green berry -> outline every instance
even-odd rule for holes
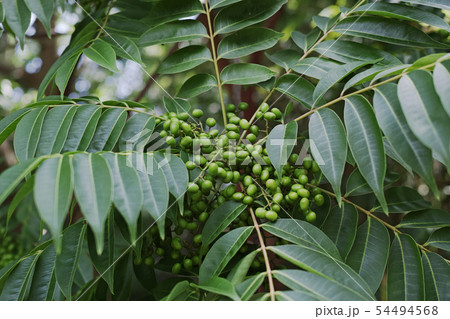
[[[300,184],[294,184],[291,186],[291,190],[294,191],[298,191],[300,189],[304,188],[304,186]]]
[[[227,137],[232,140],[238,140],[240,137],[239,133],[232,131],[231,131],[227,133]]]
[[[238,107],[239,109],[244,111],[248,109],[249,106],[248,103],[244,102],[240,102],[242,103],[239,103]]]
[[[209,133],[210,137],[214,138],[218,136],[220,132],[219,131],[218,129],[212,129],[214,130],[210,130]]]
[[[280,119],[282,116],[282,112],[277,108],[275,107],[271,109],[271,112],[275,114],[276,115],[276,119]]]
[[[250,123],[245,119],[241,119],[239,123],[240,127],[244,130],[248,130],[250,127]]]
[[[297,178],[299,179],[299,183],[303,184],[303,185],[308,183],[308,179],[307,175],[301,175]]]
[[[180,141],[180,145],[184,147],[188,147],[192,145],[192,141],[193,141],[191,137],[190,136],[187,136],[183,137]]]
[[[181,239],[178,237],[177,237],[173,239],[171,243],[172,248],[176,250],[181,250],[182,248]]]
[[[188,188],[188,192],[193,193],[195,193],[199,191],[199,186],[197,184],[193,183],[189,183]]]
[[[298,195],[303,198],[308,198],[310,196],[310,192],[306,189],[304,188],[300,188],[302,189],[298,189],[297,192]]]
[[[251,133],[246,135],[246,139],[251,143],[255,143],[257,140],[257,139],[256,135],[255,135]]]
[[[267,211],[263,208],[261,207],[257,207],[259,208],[256,208],[255,213],[256,217],[261,218],[265,218],[266,212]]]
[[[260,179],[263,181],[269,180],[267,179],[270,177],[270,173],[269,170],[265,169],[261,172],[261,174]]]
[[[213,183],[211,181],[207,180],[205,180],[201,185],[202,191],[208,192],[209,194],[209,190],[210,192],[213,186]]]
[[[295,192],[290,192],[288,195],[289,199],[293,201],[297,200],[298,198],[298,194]]]
[[[198,234],[194,236],[193,241],[195,244],[201,244],[202,240],[202,234]]]
[[[313,173],[317,173],[320,172],[320,168],[316,161],[313,161],[312,164],[311,170]]]
[[[251,176],[249,175],[245,175],[247,176],[244,176],[243,182],[244,186],[248,187],[249,185],[253,184],[253,180]]]
[[[207,212],[203,212],[199,215],[198,219],[200,223],[201,222],[203,223],[207,221],[205,220],[207,220],[209,216]]]
[[[134,264],[137,266],[141,265],[142,263],[142,258],[138,257],[137,256],[134,260]]]
[[[303,165],[305,169],[309,170],[312,166],[312,159],[309,157],[305,157],[303,160]]]
[[[177,274],[180,272],[182,267],[180,263],[175,263],[172,268],[172,273]]]
[[[181,112],[183,113],[179,113],[177,116],[178,119],[184,121],[188,120],[189,118],[189,114],[186,112]]]
[[[237,192],[232,195],[232,199],[239,202],[242,201],[245,195],[241,192]]]
[[[306,220],[307,221],[311,223],[315,221],[316,219],[316,215],[315,213],[311,211],[311,212],[308,213],[305,218]]]
[[[273,199],[272,197],[273,202],[279,204],[283,199],[283,194],[281,193],[276,193],[275,195],[274,193]]]
[[[242,200],[243,203],[247,205],[249,205],[253,203],[253,197],[249,196],[244,196],[244,198]]]
[[[198,225],[197,224],[196,222],[190,222],[188,223],[186,228],[191,231],[195,231],[196,230]]]
[[[254,166],[253,164],[252,170],[253,174],[257,175],[258,177],[262,172],[262,166],[259,164],[255,164]]]
[[[314,196],[318,194],[321,194],[322,192],[320,188],[316,187],[312,188],[311,192],[312,196]]]
[[[322,194],[318,194],[314,196],[314,201],[317,206],[321,206],[323,205],[325,200],[323,195]]]
[[[266,182],[266,187],[271,190],[273,191],[276,190],[277,186],[277,184],[275,180],[273,179],[268,179]]]
[[[252,125],[250,128],[250,132],[253,134],[257,136],[259,133],[259,127],[256,125]]]
[[[211,174],[213,176],[217,176],[218,174],[219,167],[218,164],[214,162],[209,165],[208,170],[209,174]]]
[[[239,117],[235,116],[229,119],[229,123],[230,123],[237,126],[237,124],[238,126],[241,120]]]
[[[199,118],[203,116],[203,111],[200,109],[195,109],[192,111],[192,115],[196,118]]]
[[[206,121],[206,125],[210,127],[212,127],[216,125],[216,120],[213,118],[208,118]]]
[[[192,170],[196,168],[198,166],[192,161],[187,161],[185,164],[187,169],[190,170]]]
[[[272,206],[272,210],[278,213],[279,212],[281,211],[281,207],[277,204],[273,204]]]
[[[258,190],[256,185],[252,184],[248,185],[248,186],[246,190],[247,195],[252,196],[253,196],[257,193],[257,189]]]
[[[299,157],[299,155],[294,153],[295,154],[291,154],[291,156],[289,158],[289,162],[294,165],[295,165]]]
[[[268,111],[269,109],[269,105],[267,103],[263,103],[260,108],[260,111],[264,113]]]
[[[235,112],[235,105],[233,104],[228,104],[226,107],[226,111],[229,112]]]
[[[274,113],[270,112],[266,112],[264,115],[264,118],[267,120],[274,120],[276,119],[276,115]]]
[[[192,261],[193,265],[199,265],[201,261],[200,257],[195,255],[195,256],[192,257]]]
[[[177,250],[173,250],[170,255],[171,255],[171,258],[175,260],[179,259],[181,255],[180,253],[181,252]]]
[[[167,136],[165,141],[168,146],[173,147],[175,146],[177,142],[176,143],[176,139],[172,136]]]
[[[191,259],[187,258],[183,261],[183,265],[185,269],[189,271],[190,270],[193,268],[193,263]]]
[[[302,198],[300,201],[300,209],[303,211],[307,211],[309,208],[309,199],[307,198]]]
[[[162,248],[160,247],[156,249],[156,255],[161,256],[163,256],[165,252],[166,251]]]
[[[267,219],[271,221],[275,221],[278,217],[278,215],[275,211],[271,210],[270,210],[266,212],[265,217]]]

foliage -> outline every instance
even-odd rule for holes
[[[442,18],[442,10],[450,10],[446,1],[360,1],[330,17],[316,16],[310,32],[278,33],[266,22],[284,10],[287,0],[164,0],[160,1],[118,0],[82,4],[86,18],[77,24],[68,46],[42,79],[35,103],[15,111],[0,121],[0,143],[7,143],[14,131],[13,144],[18,163],[0,173],[0,200],[7,225],[25,204],[38,214],[44,235],[34,240],[34,247],[0,269],[0,300],[126,300],[130,299],[175,300],[450,300],[449,212],[424,199],[415,189],[396,183],[400,171],[424,181],[436,197],[444,196],[433,175],[433,165],[442,165],[450,172],[450,86],[449,24]],[[99,97],[68,98],[63,95],[78,62],[83,55],[111,72],[117,72],[117,59],[127,59],[145,67],[140,52],[148,47],[175,42],[175,49],[158,65],[157,74],[192,74],[180,87],[176,97],[164,96],[156,108],[152,103],[124,100],[104,101]],[[4,0],[0,5],[0,18],[5,31],[16,36],[22,48],[32,11],[50,36],[54,0]],[[203,108],[191,108],[199,95],[214,91],[222,114],[202,122]],[[255,89],[261,99],[258,108],[249,108],[250,100],[234,105],[231,92],[236,88]],[[263,50],[267,59],[256,63],[251,56]],[[292,47],[280,49],[279,43],[290,36]],[[281,95],[290,98],[286,107],[279,107]],[[59,89],[60,95],[47,95],[52,85]],[[312,157],[303,155],[310,144]]]

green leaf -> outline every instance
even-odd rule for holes
[[[131,19],[131,18],[119,13],[115,13],[117,14],[110,15],[105,28],[106,31],[111,34],[117,34],[131,39],[136,40],[149,29],[149,25],[143,22],[136,19]]]
[[[55,270],[56,280],[61,291],[68,300],[71,300],[72,292],[72,287],[75,274],[78,268],[78,264],[82,249],[86,231],[86,224],[79,222],[70,226],[64,231],[62,241],[62,248],[61,254],[56,255]]]
[[[208,48],[204,46],[198,45],[191,45],[178,50],[166,58],[160,65],[157,72],[161,74],[172,74],[187,71],[208,61],[212,61],[211,54]]]
[[[326,255],[306,246],[288,245],[281,246],[272,246],[267,248],[282,258],[290,262],[299,267],[342,285],[353,292],[355,294],[359,295],[361,299],[366,300],[375,300],[375,299],[368,286],[356,272],[344,263],[336,259]]]
[[[270,79],[277,74],[270,69],[264,66],[256,64],[246,63],[236,63],[227,66],[223,69],[220,75],[223,84],[239,84],[243,85],[259,83]]]
[[[385,70],[385,67],[376,65],[372,67],[355,75],[347,81],[347,82],[342,90],[341,95],[345,92],[350,88],[367,82],[371,80],[377,75]]]
[[[35,159],[30,159],[19,163],[7,169],[0,174],[0,204],[2,204],[25,177],[31,173],[42,161],[42,158],[37,158]]]
[[[23,0],[3,0],[2,4],[5,15],[6,21],[8,25],[17,37],[20,43],[21,49],[24,50],[25,33],[29,26],[31,19],[31,13]]]
[[[296,101],[302,103],[306,108],[310,109],[313,104],[312,96],[314,91],[314,87],[312,83],[305,79],[294,74],[286,74],[279,78],[276,84],[275,90],[287,95]]]
[[[369,217],[368,217],[366,221],[361,225],[358,228],[355,240],[352,248],[346,259],[346,263],[362,277],[367,283],[373,293],[377,292],[384,274],[389,252],[390,239],[389,234],[385,226],[378,221]]]
[[[56,282],[55,273],[55,269],[56,251],[54,245],[48,245],[40,254],[36,264],[28,298],[28,300],[37,301],[51,301],[55,290]]]
[[[345,129],[340,119],[334,111],[325,108],[313,114],[309,123],[309,133],[312,144],[311,150],[314,157],[319,164],[322,172],[332,186],[338,202],[340,205],[341,199],[341,182],[346,162],[347,154],[347,142]]]
[[[424,245],[429,246],[427,245],[431,246],[448,251],[450,251],[450,228],[448,227],[443,227],[445,228],[438,229],[433,232],[427,241]]]
[[[243,0],[211,0],[209,1],[210,9],[214,9],[230,5],[231,4],[242,1]]]
[[[310,248],[336,259],[341,260],[339,252],[334,244],[321,230],[307,222],[295,219],[279,219],[274,223],[271,222],[260,225],[262,229],[278,237],[293,243]]]
[[[286,124],[280,124],[274,127],[268,136],[266,144],[267,152],[272,164],[277,172],[280,179],[282,175],[282,168],[287,162],[297,142],[297,138],[298,126],[296,121],[292,121]]]
[[[106,224],[107,224],[106,231],[104,238],[104,244],[106,248],[101,254],[97,254],[95,239],[92,231],[88,231],[88,244],[89,254],[93,264],[100,276],[108,285],[111,292],[114,293],[114,266],[115,262],[114,253],[115,246],[114,223],[114,214],[109,214]]]
[[[24,108],[13,112],[5,117],[0,121],[0,145],[5,141],[16,128],[16,127],[22,118],[32,110],[28,108]]]
[[[15,135],[14,136],[14,149],[17,157],[19,161],[23,161],[35,157],[35,154],[42,128],[43,121],[46,113],[49,107],[43,107],[41,108],[37,108],[32,110],[24,116],[17,126]]]
[[[394,149],[385,136],[383,138],[383,143],[385,150],[386,155],[404,167],[407,172],[412,175],[414,174],[409,164],[408,164],[399,156],[398,152]]]
[[[33,277],[34,267],[39,256],[36,253],[23,259],[12,271],[7,278],[2,291],[0,295],[0,301],[22,301],[26,298],[27,290],[29,284],[32,277]]]
[[[312,293],[300,291],[276,291],[276,295],[277,301],[320,301],[321,299],[313,295]]]
[[[439,96],[443,106],[450,117],[450,60],[446,60],[438,63],[435,66],[433,74],[433,78],[435,89]]]
[[[34,187],[35,175],[31,175],[16,193],[13,199],[9,205],[8,210],[5,229],[8,229],[9,222],[14,212],[21,202],[33,191]]]
[[[119,144],[119,150],[123,152],[142,151],[150,139],[156,124],[155,118],[148,114],[142,113],[137,113],[132,116],[129,119],[126,123],[120,136],[118,146]]]
[[[288,0],[244,0],[234,5],[224,8],[218,13],[214,21],[214,26],[215,34],[221,34],[228,33],[242,29],[247,26],[249,26],[265,20],[277,12]]]
[[[31,12],[33,12],[41,22],[43,25],[49,38],[51,37],[51,19],[53,14],[54,6],[54,0],[25,0],[26,5],[27,5]]]
[[[317,27],[313,29],[307,34],[304,34],[298,31],[293,31],[291,34],[291,38],[295,44],[299,47],[305,52],[311,48],[313,44],[315,44],[319,38],[321,34],[321,30]]]
[[[266,276],[266,273],[263,272],[249,278],[243,282],[239,284],[236,288],[236,290],[242,298],[239,298],[243,301],[248,301],[255,293],[258,289],[263,283]]]
[[[257,27],[246,28],[226,37],[219,42],[218,49],[218,58],[233,59],[249,55],[252,53],[273,47],[283,35],[283,34],[267,28]]]
[[[347,180],[345,197],[352,196],[356,196],[368,194],[372,192],[371,188],[358,169],[355,169],[350,175]],[[396,173],[391,171],[387,171],[384,181],[384,187],[388,186],[398,180],[400,176]]]
[[[438,8],[446,10],[450,10],[450,6],[447,2],[447,0],[401,0],[399,1],[410,3],[422,5],[431,7]]]
[[[143,210],[151,216],[157,224],[161,238],[164,238],[166,212],[168,208],[169,194],[169,190],[164,173],[158,168],[158,164],[153,155],[149,154],[141,154],[143,153],[137,155],[142,157],[141,162],[136,163],[135,169],[137,170],[143,191]]]
[[[103,150],[107,151],[111,151],[116,143],[124,127],[126,121],[127,115],[127,111],[121,108],[108,108],[101,116],[98,122],[97,127],[87,150],[89,152],[98,152]]]
[[[322,227],[324,232],[336,245],[343,259],[345,260],[353,245],[356,236],[358,219],[358,213],[355,207],[349,204],[343,203],[341,207],[335,206],[330,212]]]
[[[189,181],[189,175],[185,164],[178,156],[166,153],[154,153],[155,158],[158,163],[158,169],[162,169],[168,186],[169,191],[175,198],[178,203],[179,208],[181,214],[183,214],[184,206],[184,195],[186,191]]]
[[[212,75],[208,74],[196,74],[188,79],[182,86],[179,91],[177,95],[178,97],[187,99],[191,98],[208,91],[217,86],[217,82],[216,78]]]
[[[182,300],[186,300],[187,296],[191,293],[192,288],[187,280],[186,280],[179,282],[175,285],[167,296],[163,298],[163,300],[168,301],[173,301],[178,300],[178,301]]]
[[[207,254],[200,267],[199,274],[199,283],[202,284],[211,278],[219,275],[231,259],[239,250],[249,237],[253,230],[253,227],[242,227],[230,231],[217,240],[217,241],[211,248]]]
[[[101,115],[101,109],[96,106],[92,105],[83,105],[78,107],[72,121],[64,146],[62,150],[63,153],[77,150],[81,151],[85,151],[88,147],[93,137],[99,120]]]
[[[308,76],[317,79],[321,79],[328,75],[331,70],[339,65],[332,61],[319,57],[309,57],[297,62],[297,63],[292,66],[292,69],[299,74]]]
[[[56,72],[55,77],[55,83],[59,90],[62,98],[63,98],[65,91],[65,90],[79,59],[81,53],[79,53],[68,59],[60,66]]]
[[[398,4],[388,3],[372,3],[363,5],[356,9],[352,12],[359,13],[377,15],[384,17],[394,18],[399,19],[418,22],[419,23],[423,23],[445,30],[450,31],[450,27],[443,19],[436,15],[428,11],[415,7],[402,5]]]
[[[72,159],[74,182],[74,188],[78,203],[84,216],[94,233],[96,239],[97,249],[97,253],[101,254],[103,250],[104,232],[104,225],[111,206],[113,193],[113,187],[111,177],[111,173],[106,160],[98,154],[84,154],[80,153],[75,155]]]
[[[402,186],[389,188],[385,193],[385,197],[387,202],[388,208],[389,213],[401,213],[405,212],[416,211],[426,209],[431,207],[431,203],[427,202],[416,190],[408,187],[403,187]],[[382,211],[378,203],[377,203],[371,211]]]
[[[396,235],[391,248],[387,268],[387,300],[392,301],[417,301],[424,300],[424,274],[419,251],[417,246],[412,237],[406,234],[396,234]]]
[[[334,26],[339,19],[340,17],[340,13],[338,13],[338,14],[331,18],[324,16],[319,16],[321,15],[315,16],[313,17],[313,21],[314,21],[318,28],[324,32],[326,32],[330,30],[332,26]]]
[[[399,64],[402,62],[393,55],[387,52],[368,46],[358,42],[339,40],[329,40],[319,43],[313,50],[322,55],[342,63],[348,63],[360,61],[372,61],[382,59],[377,64],[384,65],[392,65]]]
[[[293,269],[285,269],[283,270],[274,270],[273,272],[274,278],[281,282],[285,286],[297,292],[306,293],[308,294],[316,300],[343,301],[372,300],[353,290],[352,288],[332,279],[325,278],[314,273]],[[297,300],[304,300],[302,299],[294,299]]]
[[[177,114],[184,112],[189,112],[191,108],[191,106],[189,102],[185,100],[178,98],[168,97],[164,96],[163,98],[164,106],[168,112],[173,112]]]
[[[274,54],[270,54],[266,52],[265,53],[266,57],[271,61],[276,64],[282,67],[287,71],[301,58],[301,55],[295,50],[289,49],[286,49],[275,52]]]
[[[137,173],[127,161],[126,156],[122,156],[114,153],[103,153],[102,155],[108,162],[112,175],[114,191],[113,192],[113,203],[114,205],[125,220],[128,226],[132,244],[136,239],[137,223],[143,203],[143,197],[142,188],[140,184],[139,177]],[[109,287],[114,287],[111,283]]]
[[[448,45],[443,44],[436,41],[420,30],[413,27],[409,24],[392,19],[389,19],[378,17],[355,16],[344,19],[333,29],[333,31],[347,35],[366,38],[394,44],[415,47],[448,48]]]
[[[412,212],[406,215],[403,219],[401,223],[395,227],[402,228],[435,228],[446,227],[450,226],[450,213],[446,211],[438,209],[429,209],[421,211]]]
[[[232,283],[226,279],[219,277],[213,277],[199,285],[191,284],[191,286],[210,292],[216,294],[222,295],[236,301],[240,299]]]
[[[200,21],[196,20],[180,20],[156,26],[152,28],[147,31],[139,38],[138,43],[139,46],[149,46],[159,44],[163,44],[176,42],[187,41],[204,37],[209,37],[206,29]]]
[[[76,111],[76,106],[60,106],[52,109],[45,116],[39,141],[36,152],[36,156],[40,156],[53,154],[61,152],[64,145],[74,116]]]
[[[126,59],[133,61],[139,64],[143,64],[139,48],[134,41],[127,37],[111,32],[106,37],[101,38],[111,45],[117,56]]]
[[[450,300],[450,289],[448,284],[450,281],[450,267],[444,259],[439,255],[435,253],[429,252],[424,251],[422,255],[422,261],[424,270],[425,288],[425,300],[430,301]]]
[[[258,252],[258,251],[255,250],[250,253],[240,260],[233,268],[230,272],[227,277],[227,279],[231,281],[232,284],[236,286],[237,285],[244,281],[253,262]]]
[[[108,43],[98,38],[95,42],[85,49],[84,48],[83,53],[90,59],[99,65],[112,71],[113,72],[117,72],[119,71],[116,64],[116,55],[114,49]]]
[[[323,77],[319,82],[316,87],[313,96],[315,105],[323,95],[331,88],[337,83],[353,72],[354,72],[360,68],[369,64],[373,64],[377,62],[377,60],[372,61],[353,62],[342,65],[338,65],[334,67],[329,70],[327,76]]]
[[[199,0],[165,0],[161,1],[158,1],[151,9],[147,16],[140,21],[147,23],[149,25],[159,25],[164,23],[173,21],[178,20],[181,18],[191,17],[200,14],[204,12],[203,7]]]
[[[435,90],[434,91],[433,78],[429,72],[422,70],[417,70],[406,74],[400,80],[398,86],[398,96],[405,116],[410,128],[419,140],[442,158],[448,169],[450,169],[450,149],[448,141],[450,140],[450,127],[448,124],[450,121],[450,117],[445,111]]]
[[[42,220],[46,223],[49,228],[52,235],[55,240],[58,254],[61,252],[61,241],[60,236],[72,199],[73,192],[72,179],[72,173],[69,156],[58,156],[47,159],[43,162],[36,172],[36,176],[34,192],[34,200],[40,216]]]
[[[408,164],[411,168],[419,174],[433,190],[434,194],[439,194],[434,179],[432,169],[432,158],[431,151],[427,148],[418,140],[409,127],[397,96],[397,85],[392,83],[388,83],[375,89],[374,104],[375,113],[379,124],[390,144],[396,152],[401,160]]]
[[[383,186],[386,170],[386,162],[384,149],[381,132],[379,128],[372,108],[367,100],[363,97],[359,95],[355,95],[346,99],[344,114],[344,118],[347,130],[347,137],[352,154],[358,166],[360,172],[374,192],[385,212],[387,212],[387,205],[384,197]]]
[[[202,245],[204,249],[217,238],[231,223],[235,219],[248,207],[241,203],[233,201],[226,201],[221,205],[214,210],[209,217],[205,223],[202,233]]]

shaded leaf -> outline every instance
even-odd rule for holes
[[[159,44],[163,44],[175,42],[187,41],[208,36],[206,29],[200,21],[196,20],[178,20],[168,23],[159,25],[148,30],[139,38],[138,43],[139,46],[149,46]]]
[[[402,228],[400,227],[409,228],[435,228],[446,227],[450,226],[450,213],[446,211],[438,209],[429,209],[421,211],[413,212],[406,215],[401,222],[395,227]]]
[[[177,96],[181,98],[191,98],[208,91],[217,86],[217,82],[216,78],[212,75],[208,74],[196,74],[190,78],[183,84],[178,93]]]
[[[144,147],[149,141],[153,132],[156,123],[154,118],[148,114],[142,113],[136,113],[128,119],[120,135],[118,145],[120,151],[143,151]]]
[[[6,21],[8,25],[17,37],[20,43],[21,48],[23,51],[24,47],[25,33],[29,26],[31,19],[31,13],[24,1],[25,0],[2,0],[2,5],[4,12]]]
[[[265,81],[271,78],[277,74],[270,69],[264,66],[256,64],[246,63],[237,63],[226,66],[222,71],[220,75],[223,84],[242,84],[240,85],[253,84]]]
[[[282,167],[286,164],[289,157],[290,156],[297,141],[297,136],[298,126],[296,121],[292,121],[286,124],[280,124],[273,128],[268,136],[266,144],[267,152],[272,164],[277,172],[280,179],[282,175]]]
[[[286,71],[290,69],[301,57],[301,56],[296,50],[288,49],[284,49],[286,50],[281,50],[276,52],[272,54],[270,54],[266,52],[264,53],[269,60],[278,65],[284,68]]]
[[[444,227],[433,232],[425,244],[425,245],[429,245],[437,248],[445,250],[450,251],[450,228],[448,227]]]
[[[34,254],[23,259],[12,271],[9,275],[5,282],[2,290],[0,296],[0,301],[21,301],[25,299],[27,293],[27,289],[34,272],[34,267],[39,256],[40,255]]]
[[[150,24],[148,25],[158,25],[163,23],[177,20],[181,18],[190,17],[194,16],[203,12],[204,11],[201,3],[197,0],[166,0],[162,1],[158,1],[150,10],[146,17],[140,21]]]
[[[275,90],[287,95],[296,101],[303,103],[306,108],[310,109],[313,104],[312,95],[314,91],[314,87],[312,83],[311,83],[305,79],[294,74],[286,74],[279,78],[276,84]]]
[[[55,290],[56,282],[55,271],[56,251],[54,245],[48,245],[40,254],[34,270],[33,279],[31,283],[29,295],[27,300],[40,301],[51,301]]]
[[[439,63],[438,62],[435,66],[433,74],[433,80],[436,91],[440,98],[441,102],[447,113],[450,117],[450,60],[446,60]]]
[[[213,277],[199,285],[191,284],[191,286],[210,292],[221,295],[225,296],[235,301],[240,299],[232,283],[226,279],[219,277]]]
[[[294,71],[302,75],[305,75],[317,79],[321,79],[328,75],[331,70],[339,65],[332,61],[319,57],[307,57],[293,65],[292,68]]]
[[[101,39],[97,39],[93,44],[83,50],[83,53],[90,59],[101,66],[110,70],[113,72],[117,72],[119,71],[116,64],[116,55],[114,49],[110,45],[110,44]]]
[[[126,110],[119,108],[109,108],[105,111],[104,111],[99,120],[94,134],[87,150],[89,152],[98,152],[103,150],[107,151],[111,151],[117,142],[126,122],[127,114]]]
[[[161,63],[157,71],[158,73],[163,74],[172,74],[181,72],[189,70],[208,61],[212,60],[211,54],[208,48],[204,46],[198,45],[191,45],[178,50],[169,56],[163,61]]]
[[[0,146],[15,129],[18,124],[23,117],[31,111],[32,110],[28,108],[24,108],[18,110],[11,113],[5,117],[0,121]]]
[[[347,180],[345,197],[350,196],[356,196],[368,194],[372,192],[372,190],[358,169],[355,169],[350,175]],[[399,179],[400,175],[396,173],[391,171],[387,171],[384,182],[385,187],[395,182]]]
[[[400,213],[405,212],[422,210],[431,207],[431,203],[427,202],[416,190],[408,187],[403,187],[393,187],[388,189],[385,193],[385,197],[387,202],[388,208],[389,213]],[[382,211],[382,210],[378,203],[372,209],[372,211]]]
[[[424,270],[425,288],[425,300],[430,301],[438,301],[442,300],[449,301],[450,299],[450,288],[448,284],[450,281],[450,267],[444,259],[439,255],[435,253],[423,251],[422,256],[422,261]]]
[[[236,288],[236,290],[239,294],[241,297],[240,299],[244,301],[248,301],[255,293],[258,289],[263,283],[266,276],[266,273],[263,272],[249,278],[243,282],[239,284]]]

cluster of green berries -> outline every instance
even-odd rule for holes
[[[0,269],[12,262],[19,259],[23,255],[24,251],[24,247],[14,241],[14,237],[10,235],[3,235],[5,230],[0,228],[0,234],[1,238],[0,243]]]
[[[315,177],[321,172],[316,162],[309,158],[303,159],[302,166],[298,165],[298,155],[292,154],[282,169],[280,177],[271,163],[263,139],[259,140],[261,131],[257,125],[251,125],[247,120],[240,117],[239,112],[246,110],[249,104],[242,102],[237,107],[232,104],[226,106],[228,122],[221,133],[215,127],[217,123],[214,118],[208,118],[204,123],[208,127],[206,131],[201,123],[192,123],[188,113],[166,113],[157,122],[162,129],[160,133],[169,147],[176,147],[189,158],[185,164],[192,177],[187,189],[184,212],[166,222],[165,239],[160,239],[156,226],[152,227],[147,237],[142,257],[134,259],[136,264],[142,263],[152,266],[167,259],[173,273],[177,274],[183,271],[189,273],[195,271],[207,250],[201,250],[202,237],[201,232],[212,211],[227,201],[241,202],[249,207],[230,224],[230,229],[253,225],[251,211],[260,219],[275,221],[280,216],[289,217],[285,212],[302,211],[306,221],[314,222],[317,216],[311,209],[311,202],[320,207],[325,201]],[[262,116],[267,121],[279,121],[283,115],[276,107],[269,110],[268,104],[263,104],[257,116]],[[204,115],[202,110],[194,109],[191,116],[199,120]],[[258,268],[262,260],[255,259],[253,268]],[[245,244],[240,250],[247,249]]]

